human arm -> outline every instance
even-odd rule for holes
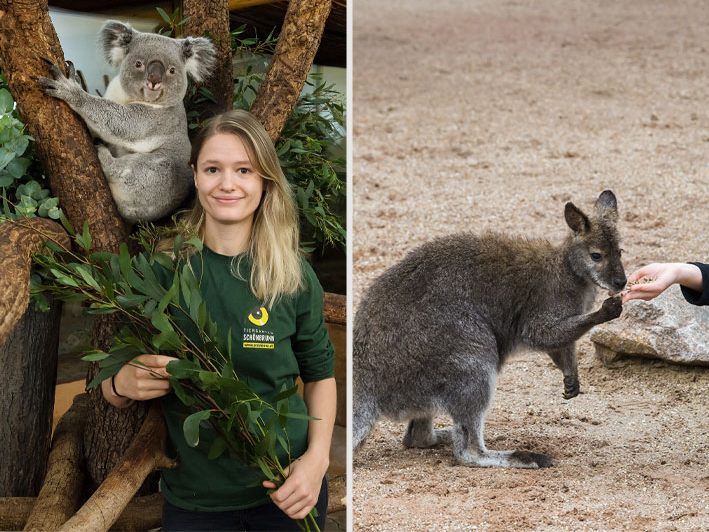
[[[673,284],[680,284],[685,298],[692,304],[709,304],[709,294],[705,288],[706,284],[704,277],[709,276],[709,266],[698,263],[653,263],[637,270],[630,275],[627,282],[632,283],[644,278],[654,278],[652,282],[634,284],[629,286],[628,290],[623,296],[623,303],[635,299],[650,300],[658,296]]]
[[[318,419],[309,420],[308,435],[308,446],[306,452],[292,463],[287,471],[288,475],[286,480],[280,488],[271,494],[272,501],[292,519],[304,519],[317,502],[323,480],[329,465],[329,455],[336,412],[336,385],[334,377],[318,381],[304,383],[304,398],[310,416]],[[274,490],[275,484],[265,480],[264,487]]]
[[[112,405],[117,408],[124,408],[128,406],[135,400],[147,400],[164,396],[170,392],[169,376],[166,369],[168,363],[177,358],[161,355],[146,354],[136,357],[130,364],[125,364],[113,378],[113,383],[111,377],[101,382],[101,388],[104,398]]]

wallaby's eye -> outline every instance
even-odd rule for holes
[[[176,70],[175,67],[170,67],[168,71],[171,75],[175,74]]]
[[[139,60],[138,59],[135,63],[135,67],[139,69],[142,68],[143,64],[143,62]]]
[[[602,259],[602,255],[599,253],[590,253],[590,255],[591,259],[595,262],[600,262]]]

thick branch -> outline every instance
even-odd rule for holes
[[[327,17],[331,8],[331,0],[291,0],[288,7],[273,59],[251,110],[260,120],[273,141],[277,140],[300,95],[320,42]]]
[[[80,502],[84,478],[82,466],[82,439],[88,405],[86,393],[76,396],[71,407],[61,419],[55,430],[44,483],[25,525],[24,530],[42,531],[47,530],[55,530],[75,512]]]
[[[229,9],[227,0],[183,0],[183,15],[187,20],[184,29],[185,35],[200,36],[208,36],[215,45],[217,52],[217,58],[213,74],[202,86],[209,90],[217,100],[216,104],[205,106],[206,114],[211,115],[223,112],[232,108],[234,87],[233,76],[231,41],[229,22]]]
[[[0,347],[4,343],[26,310],[29,303],[29,280],[31,268],[31,255],[42,248],[44,241],[51,238],[69,247],[70,243],[69,237],[60,225],[50,220],[37,218],[10,221],[0,224],[0,280]]]
[[[163,451],[166,434],[166,429],[159,401],[154,401],[139,433],[124,455],[121,461],[77,513],[62,526],[60,530],[76,532],[83,531],[91,532],[109,529],[116,521],[149,474],[154,470],[160,468],[174,467],[174,462],[166,457]]]
[[[146,496],[133,498],[114,525],[113,529],[124,530],[147,530],[159,528],[161,524],[163,499],[161,494],[158,493]],[[0,530],[18,530],[23,528],[36,501],[36,497],[9,497],[0,499]]]
[[[327,292],[325,293],[324,308],[325,321],[336,324],[342,325],[346,325],[346,296]]]
[[[109,189],[104,177],[89,133],[82,120],[63,102],[45,95],[36,81],[37,76],[51,77],[43,57],[59,65],[64,65],[64,55],[47,11],[47,0],[0,0],[0,65],[27,129],[35,140],[37,154],[48,176],[51,190],[59,198],[61,206],[73,226],[79,228],[88,220],[96,247],[102,250],[116,251],[126,235],[126,228],[118,214]]]

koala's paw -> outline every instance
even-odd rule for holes
[[[622,301],[620,297],[608,297],[603,303],[601,308],[601,312],[604,318],[604,321],[608,321],[616,318],[620,316],[622,312]]]
[[[38,83],[43,89],[45,93],[53,97],[61,99],[69,103],[73,102],[84,91],[76,79],[76,73],[72,64],[68,62],[69,70],[69,77],[65,76],[61,70],[57,66],[52,63],[47,61],[49,66],[50,72],[54,79],[43,77],[37,78]]]

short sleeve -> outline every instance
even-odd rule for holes
[[[702,290],[698,291],[682,286],[681,285],[682,294],[689,303],[701,306],[709,305],[709,264],[705,264],[696,262],[689,263],[696,266],[700,269],[702,276]]]
[[[305,382],[312,382],[334,377],[334,350],[331,344],[325,323],[323,311],[324,303],[324,292],[312,268],[306,261],[302,261],[304,286],[297,296],[296,305],[296,332],[292,341],[292,347],[298,363],[301,379]]]

